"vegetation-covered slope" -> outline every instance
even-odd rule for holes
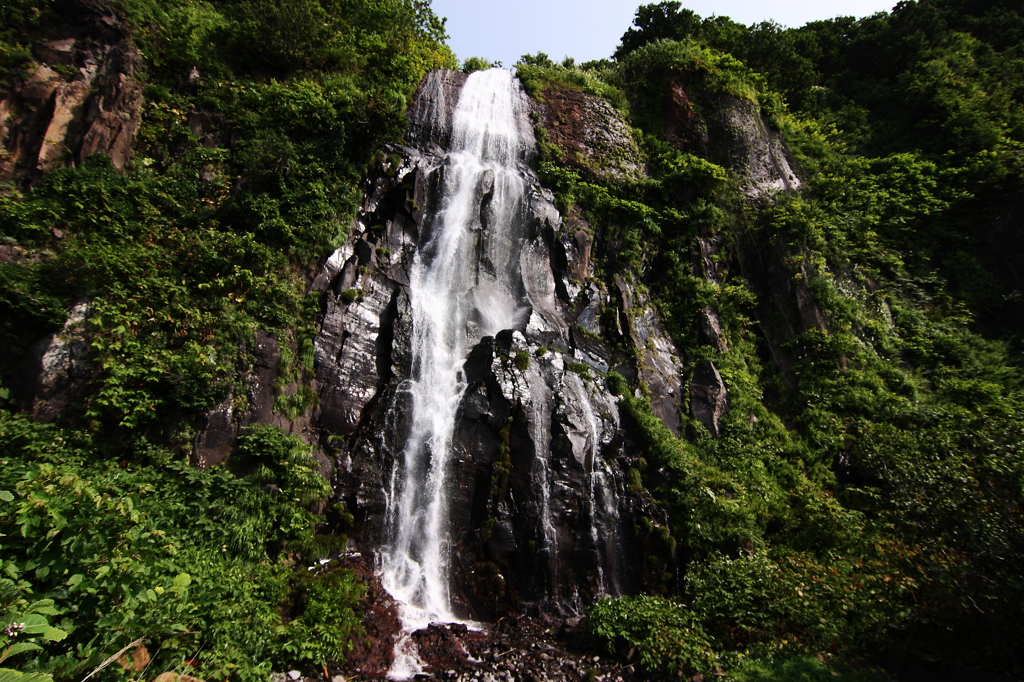
[[[723,660],[784,650],[915,658],[1020,673],[1019,641],[1024,641],[1020,564],[1024,543],[1021,497],[1024,480],[1019,316],[1021,237],[1016,221],[1022,188],[1023,94],[1018,83],[1021,18],[1012,4],[924,1],[861,20],[838,19],[789,30],[768,23],[745,28],[719,16],[703,20],[673,1],[641,7],[612,62],[556,65],[542,55],[524,56],[518,73],[536,95],[573,88],[608,98],[630,113],[651,177],[615,184],[583,159],[546,144],[541,173],[567,206],[578,205],[607,244],[605,272],[632,270],[649,286],[690,368],[712,360],[728,388],[729,411],[716,438],[693,418],[680,440],[647,411],[644,399],[624,398],[650,448],[644,482],[671,514],[672,550],[684,564],[675,603],[645,597],[604,603],[593,612],[597,632],[613,646],[637,647],[645,663],[695,673]],[[716,121],[724,107],[746,107],[751,102],[782,133],[804,181],[800,190],[750,199],[748,169],[736,164],[736,143]],[[713,344],[698,329],[708,307],[717,313],[726,342]]]
[[[315,559],[339,543],[313,539],[329,489],[316,471],[308,445],[268,425],[250,430],[238,442],[249,463],[233,458],[235,471],[191,469],[186,462],[200,414],[223,401],[252,366],[257,330],[282,340],[282,378],[274,407],[292,417],[308,408],[313,394],[306,388],[318,301],[304,297],[306,273],[343,238],[359,199],[359,182],[374,149],[405,131],[404,108],[426,71],[456,65],[428,3],[413,0],[105,2],[15,0],[0,7],[5,133],[13,135],[11,108],[28,99],[40,73],[57,72],[57,97],[86,77],[89,59],[115,45],[137,68],[120,72],[125,89],[136,79],[145,94],[131,162],[123,172],[100,154],[41,175],[32,157],[12,170],[0,196],[2,385],[0,389],[0,556],[3,623],[22,622],[34,612],[67,635],[40,650],[0,648],[1,665],[77,679],[134,639],[143,637],[153,656],[150,673],[201,663],[203,678],[265,679],[272,666],[319,666],[343,657],[361,621],[350,609],[362,593],[350,572],[309,573],[293,556]],[[38,424],[17,413],[57,416],[33,398],[36,388],[20,378],[37,341],[61,328],[78,302],[89,341],[69,341],[71,362],[83,387],[61,403],[60,427]],[[111,678],[136,674],[111,664],[99,675]],[[31,644],[30,631],[9,641]]]
[[[1013,3],[922,0],[873,17],[817,22],[795,29],[699,18],[673,1],[642,7],[612,61],[557,65],[539,54],[516,67],[531,95],[576,89],[610,100],[631,123],[646,174],[609,174],[541,138],[540,175],[567,211],[579,211],[596,233],[605,284],[624,274],[650,290],[690,370],[711,362],[728,388],[728,408],[714,434],[694,417],[675,436],[652,413],[644,389],[609,376],[648,455],[628,479],[669,511],[669,528],[642,527],[653,594],[599,603],[591,613],[591,631],[625,657],[633,647],[645,667],[684,676],[721,667],[757,677],[743,662],[817,653],[847,660],[913,656],[1021,675],[1024,622],[1024,397],[1021,393],[1021,231],[1024,20]],[[75,84],[92,24],[110,16],[126,54],[136,54],[142,108],[130,163],[121,171],[100,155],[78,160],[69,147],[45,170],[21,165],[0,194],[0,372],[0,560],[3,621],[37,624],[8,640],[43,647],[0,650],[4,666],[79,679],[122,646],[143,637],[155,657],[151,670],[198,665],[204,678],[264,679],[271,666],[333,664],[361,629],[361,588],[348,571],[306,571],[345,528],[345,510],[324,509],[326,491],[305,444],[267,425],[241,437],[230,470],[190,468],[185,461],[203,413],[226,400],[253,370],[258,333],[272,332],[281,340],[282,368],[274,407],[291,419],[307,410],[318,299],[304,295],[306,272],[342,238],[358,201],[359,181],[375,149],[404,132],[403,109],[425,71],[456,65],[428,3],[415,0],[76,1],[15,0],[0,7],[0,89],[13,102],[45,61],[63,82]],[[725,110],[759,113],[782,134],[803,185],[795,192],[754,193],[716,119]],[[20,375],[39,338],[61,330],[73,308],[88,317],[89,346],[67,351],[87,390],[66,397],[57,425],[40,424],[26,413],[53,417]],[[710,309],[722,330],[717,341],[697,331]],[[67,37],[79,41],[68,63],[49,57]],[[133,675],[114,664],[99,676]]]

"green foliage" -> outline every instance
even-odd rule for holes
[[[685,579],[693,610],[703,615],[706,626],[719,642],[731,642],[735,647],[766,646],[782,642],[791,649],[815,652],[830,650],[849,651],[851,647],[884,639],[890,626],[898,620],[914,583],[908,578],[887,573],[886,562],[892,559],[872,551],[851,556],[831,556],[822,560],[807,552],[773,552],[775,558],[759,553],[734,559],[718,556],[700,564]]]
[[[992,397],[983,397],[986,388],[975,381],[952,378],[940,388],[961,405],[936,406],[929,410],[906,409],[892,425],[859,420],[855,431],[860,439],[854,449],[858,470],[865,472],[864,486],[848,490],[849,503],[875,513],[890,524],[905,544],[900,551],[908,572],[920,586],[916,593],[929,596],[919,619],[910,625],[912,633],[940,645],[948,656],[968,657],[974,652],[990,648],[992,656],[1012,663],[1012,642],[1024,632],[1017,607],[1024,595],[1018,568],[1024,549],[1020,532],[1022,501],[1020,483],[1024,478],[1024,450],[1020,419],[1024,405],[1019,395],[1001,397],[993,384],[986,387]]]
[[[362,301],[365,293],[360,289],[348,289],[343,291],[339,297],[340,301],[344,304],[349,304]]]
[[[91,157],[80,167],[52,172],[30,191],[0,196],[0,232],[7,243],[51,255],[0,266],[0,298],[5,342],[23,355],[39,337],[58,330],[74,304],[88,300],[86,330],[90,346],[83,360],[99,370],[90,395],[66,415],[116,438],[156,437],[169,413],[184,420],[229,398],[258,329],[277,333],[283,345],[304,343],[295,333],[313,323],[302,297],[299,267],[332,249],[342,237],[358,202],[358,175],[373,148],[405,131],[404,107],[426,70],[455,63],[443,41],[443,25],[421,0],[293,0],[285,3],[122,0],[121,11],[146,59],[147,100],[132,169],[120,173],[102,156]],[[5,4],[12,40],[32,41],[47,20],[49,3]],[[294,418],[313,404],[310,395],[277,396],[281,411]],[[187,124],[190,110],[203,121],[203,141],[195,137]],[[193,67],[200,78],[187,86]]]
[[[478,57],[467,57],[462,64],[462,71],[467,74],[493,68],[500,68],[502,65],[500,61],[496,61],[492,62],[488,60]]]
[[[0,626],[3,630],[4,643],[0,647],[0,663],[10,665],[14,662],[7,663],[8,659],[21,654],[41,652],[46,643],[63,641],[67,636],[67,632],[50,624],[47,617],[60,615],[52,599],[43,599],[30,602],[26,599],[20,586],[14,581],[7,578],[0,578],[0,604],[3,610],[0,614]],[[49,674],[36,672],[26,674],[6,667],[0,669],[0,679],[6,676],[12,679],[31,680],[35,682],[49,682],[52,678]],[[13,495],[6,491],[6,495],[0,493],[0,498],[5,502],[13,502]]]
[[[48,2],[36,0],[12,0],[0,6],[0,75],[17,74],[31,64],[33,60],[29,35],[53,16]],[[0,81],[0,94],[4,94],[12,84],[5,78]]]
[[[544,52],[539,52],[534,55],[528,54],[522,55],[517,63],[517,66],[531,66],[546,69],[550,69],[556,66],[553,60]]]
[[[374,149],[405,132],[404,108],[427,70],[457,64],[427,0],[180,0],[117,0],[120,24],[143,55],[144,105],[131,166],[120,172],[103,156],[49,174],[29,189],[0,192],[0,240],[27,257],[0,265],[0,337],[14,357],[2,367],[6,373],[46,334],[60,332],[73,308],[81,318],[66,332],[90,381],[85,396],[61,414],[66,429],[36,424],[22,416],[0,411],[0,549],[4,616],[29,626],[5,652],[24,682],[80,678],[132,640],[143,636],[159,670],[180,670],[183,660],[199,659],[203,679],[264,680],[273,665],[317,665],[338,659],[362,625],[356,604],[364,589],[350,572],[332,571],[312,579],[302,561],[328,554],[344,540],[314,533],[321,520],[308,510],[331,492],[307,446],[279,429],[261,425],[243,432],[226,468],[195,470],[165,446],[171,433],[186,444],[197,415],[225,401],[245,401],[243,383],[258,332],[274,334],[282,354],[274,407],[289,420],[315,406],[316,395],[308,385],[320,299],[304,295],[307,265],[339,245],[360,199],[359,178]],[[16,0],[0,6],[0,68],[6,88],[60,19],[52,1]],[[122,678],[119,666],[107,666],[96,679]],[[291,622],[279,610],[290,600],[295,603]],[[28,397],[3,389],[3,402]]]
[[[767,104],[771,101],[770,113],[775,113],[779,105],[763,95],[767,92],[767,85],[763,76],[747,67],[733,56],[719,52],[693,40],[688,39],[683,41],[663,40],[645,45],[630,53],[622,62],[622,82],[631,103],[635,124],[648,131],[664,131],[665,113],[669,110],[670,82],[683,83],[695,105],[697,115],[702,113],[700,106],[714,107],[719,103],[721,96],[729,96],[756,103]]]
[[[270,425],[260,424],[247,428],[240,436],[230,461],[233,469],[257,486],[276,486],[278,494],[291,497],[301,504],[307,505],[330,494],[330,485],[317,471],[315,462],[312,458],[312,449],[297,437],[286,434],[280,429]]]
[[[628,29],[622,38],[620,47],[615,52],[615,58],[620,60],[644,45],[663,40],[684,40],[698,34],[701,24],[700,17],[690,9],[683,9],[680,2],[671,0],[653,4],[641,5],[637,10],[633,23],[635,27]]]
[[[513,361],[517,369],[521,372],[525,372],[530,366],[530,354],[526,351],[520,351],[514,356]]]
[[[681,437],[671,433],[621,374],[605,378],[644,457],[626,472],[629,491],[658,501],[669,520],[637,519],[647,590],[676,596],[601,601],[591,613],[594,634],[620,655],[635,647],[646,670],[684,677],[721,666],[738,679],[874,679],[837,663],[897,643],[953,663],[980,661],[1009,675],[1022,672],[1013,642],[1024,641],[1021,528],[1024,468],[1020,293],[1013,259],[1021,240],[996,217],[1013,222],[1024,175],[1023,16],[1013,3],[922,0],[862,19],[842,17],[789,30],[769,21],[747,27],[723,17],[701,18],[675,1],[641,6],[612,63],[525,55],[515,67],[528,93],[541,100],[549,89],[577,90],[609,100],[633,126],[647,176],[604,181],[539,134],[538,174],[566,212],[578,210],[596,236],[595,273],[609,292],[620,275],[653,298],[688,367],[712,360],[727,387],[729,408],[716,437],[684,411]],[[122,173],[101,157],[50,174],[29,189],[0,192],[0,239],[30,257],[0,266],[0,335],[15,360],[78,311],[91,392],[65,412],[63,429],[0,412],[0,593],[5,618],[27,625],[2,651],[4,675],[28,682],[80,678],[113,652],[144,635],[164,669],[201,654],[203,679],[265,679],[271,662],[316,666],[336,661],[360,632],[358,581],[341,569],[312,574],[295,557],[321,557],[341,541],[314,534],[319,520],[307,507],[329,494],[306,445],[275,428],[245,431],[227,469],[196,471],[160,444],[217,403],[245,400],[240,385],[258,331],[275,333],[283,354],[274,408],[291,420],[317,403],[308,385],[319,300],[304,294],[306,268],[340,242],[360,200],[359,179],[374,150],[404,133],[404,108],[426,69],[457,66],[439,21],[424,0],[120,0],[117,7],[144,57],[145,105],[132,166]],[[804,182],[801,194],[751,202],[741,194],[736,173],[712,162],[700,145],[665,139],[671,89],[683,90],[696,127],[731,97],[751,102],[782,131]],[[58,17],[50,1],[13,0],[0,7],[0,69],[12,84]],[[693,330],[710,308],[719,320],[723,343],[699,345]],[[511,476],[510,427],[505,426],[494,474]],[[566,369],[591,378],[590,368],[569,362]],[[470,57],[465,72],[494,65]],[[531,359],[519,353],[511,361],[523,372]],[[340,298],[354,304],[363,292],[349,289]]]
[[[619,649],[637,648],[641,665],[649,672],[663,671],[676,679],[686,679],[698,673],[711,672],[714,668],[714,653],[709,639],[703,631],[694,615],[681,605],[659,597],[640,596],[622,598],[617,600],[605,599],[598,602],[588,612],[588,630],[607,642],[610,654]]]
[[[75,434],[4,412],[0,415],[0,436],[5,456],[0,467],[2,554],[4,618],[28,623],[32,613],[62,618],[54,627],[31,621],[46,641],[29,670],[52,672],[57,680],[83,674],[134,638],[145,637],[163,670],[202,650],[204,676],[214,679],[264,679],[273,660],[304,662],[310,637],[320,647],[337,644],[358,630],[360,623],[351,610],[340,609],[336,621],[319,613],[327,599],[350,605],[363,593],[350,574],[311,583],[304,567],[291,568],[280,553],[309,546],[318,520],[306,508],[305,501],[324,495],[327,487],[296,438],[265,425],[244,436],[239,458],[258,469],[242,479],[221,468],[199,470],[150,445],[144,456],[155,463],[135,466],[106,459],[76,440]],[[303,626],[283,622],[277,606],[294,590],[307,590],[317,622]],[[265,487],[271,477],[277,490]]]
[[[587,175],[543,138],[538,173],[566,211],[577,209],[606,244],[597,272],[611,290],[616,274],[647,288],[687,365],[712,360],[727,387],[729,407],[714,438],[697,420],[683,418],[682,438],[670,433],[635,387],[613,372],[606,378],[650,467],[630,468],[626,482],[633,494],[653,496],[668,513],[667,527],[645,517],[638,524],[649,592],[673,592],[722,665],[740,679],[873,679],[872,673],[820,665],[807,654],[876,655],[888,647],[910,647],[947,662],[1021,672],[1013,644],[1024,636],[1020,615],[1021,509],[1021,330],[1015,269],[1005,266],[1020,241],[995,226],[1015,219],[1021,188],[1024,100],[1008,83],[1019,82],[1021,15],[1010,2],[979,5],[951,0],[924,0],[859,20],[847,16],[790,30],[770,22],[745,27],[723,17],[701,18],[674,1],[641,6],[612,63],[595,67],[625,95],[650,177],[623,188]],[[698,134],[728,96],[753,101],[783,133],[804,184],[800,194],[750,202],[736,193],[736,176],[709,161]],[[684,90],[696,142],[664,137],[671,85]],[[602,606],[602,640],[641,650],[642,634],[625,637]],[[710,308],[715,313],[724,343],[699,345],[695,330]],[[674,562],[682,577],[673,587],[668,566]],[[525,64],[528,71],[557,66]],[[663,617],[646,612],[640,623]]]
[[[283,647],[297,662],[316,665],[341,662],[353,645],[352,638],[365,634],[362,618],[355,610],[366,591],[364,586],[356,580],[352,571],[343,569],[332,571],[301,581],[297,587],[301,604],[301,615],[286,626],[290,642]]]
[[[233,374],[238,344],[245,344],[258,326],[274,328],[290,321],[298,310],[296,292],[285,270],[286,260],[251,235],[223,230],[204,205],[202,170],[222,156],[218,151],[197,149],[168,175],[132,177],[116,172],[105,157],[92,156],[82,168],[58,171],[46,177],[37,189],[0,219],[6,232],[31,244],[39,222],[64,224],[70,235],[64,240],[56,259],[22,268],[12,265],[6,296],[19,320],[32,324],[22,334],[54,324],[61,306],[84,296],[94,299],[88,313],[91,358],[100,369],[96,392],[84,406],[84,416],[104,424],[134,428],[159,422],[162,409],[197,410],[210,407],[225,396]],[[45,306],[30,309],[37,300]]]
[[[568,362],[564,365],[566,370],[575,373],[586,379],[591,379],[591,367],[585,363],[573,362]]]
[[[571,59],[556,65],[544,52],[536,55],[523,55],[515,66],[516,73],[527,93],[543,102],[543,92],[548,88],[564,89],[581,91],[605,99],[621,110],[625,110],[628,106],[624,95],[614,82],[612,69],[588,68],[578,67]]]
[[[816,657],[806,656],[780,655],[776,652],[759,652],[753,657],[739,657],[737,665],[729,667],[729,678],[744,682],[879,682],[889,679],[884,671],[874,668],[852,668],[830,665]]]

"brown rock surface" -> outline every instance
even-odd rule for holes
[[[643,171],[639,152],[629,127],[617,110],[604,99],[579,91],[550,88],[544,92],[544,103],[540,105],[541,121],[550,141],[566,153],[565,162],[576,165],[605,180],[621,180],[641,175]]]
[[[112,6],[100,0],[65,0],[60,8],[66,24],[59,28],[60,38],[43,43],[36,51],[36,60],[23,78],[14,77],[0,102],[0,142],[4,153],[0,155],[0,180],[30,185],[46,171],[66,165],[78,165],[91,153],[105,154],[117,168],[124,168],[130,160],[132,139],[139,123],[143,89],[136,76],[141,64],[140,57],[120,26],[120,20]]]

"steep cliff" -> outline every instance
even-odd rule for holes
[[[625,474],[639,457],[602,376],[613,369],[675,383],[664,416],[678,428],[678,361],[649,304],[621,280],[614,298],[594,282],[590,239],[582,222],[567,228],[545,189],[532,186],[522,218],[522,241],[515,246],[517,281],[512,286],[529,303],[513,325],[467,349],[464,390],[453,443],[455,463],[449,489],[454,593],[464,616],[485,617],[526,609],[561,615],[577,614],[598,595],[632,593],[644,583],[644,575],[625,558],[637,551],[633,527],[649,502],[626,491]],[[411,379],[409,269],[424,230],[440,207],[439,178],[445,171],[446,111],[457,101],[465,76],[452,72],[433,74],[423,85],[410,112],[412,133],[408,145],[387,148],[388,157],[367,186],[366,198],[346,245],[330,257],[315,281],[327,291],[327,307],[317,344],[317,377],[320,393],[320,425],[339,465],[338,494],[359,521],[358,546],[372,549],[384,536],[384,493],[398,463],[409,407],[402,397],[402,385]],[[608,325],[621,325],[622,349],[613,352],[601,334]],[[525,108],[520,126],[533,138]],[[494,226],[483,225],[479,249]]]
[[[821,22],[797,30],[700,18],[670,3],[642,7],[614,62],[562,63],[526,54],[515,72],[461,73],[443,42],[443,24],[421,3],[324,0],[182,0],[175,3],[14,0],[0,8],[0,382],[0,529],[6,614],[55,626],[28,671],[78,679],[131,641],[131,660],[256,682],[275,670],[377,677],[422,672],[452,679],[735,676],[844,673],[843,663],[869,660],[906,675],[968,663],[1019,675],[1022,417],[1019,332],[999,316],[1020,307],[1016,265],[1024,110],[1013,33],[1024,24],[1009,2],[980,9],[950,0],[923,0],[866,20]]]

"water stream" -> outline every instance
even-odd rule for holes
[[[457,622],[451,603],[449,519],[446,490],[457,411],[467,384],[462,369],[468,349],[484,336],[522,324],[530,311],[517,276],[528,169],[525,163],[527,148],[519,133],[524,104],[521,88],[508,71],[496,69],[470,74],[451,116],[451,139],[444,163],[434,171],[440,174],[436,205],[427,207],[419,248],[410,271],[409,293],[412,311],[412,377],[403,388],[410,398],[411,412],[408,433],[388,491],[387,537],[381,558],[380,573],[383,585],[402,606],[400,613],[406,635],[396,648],[396,660],[390,675],[394,679],[406,679],[421,671],[409,633],[435,622]],[[418,126],[447,125],[444,101],[425,114],[438,120],[415,122]],[[436,73],[429,76],[423,88],[443,92]]]

